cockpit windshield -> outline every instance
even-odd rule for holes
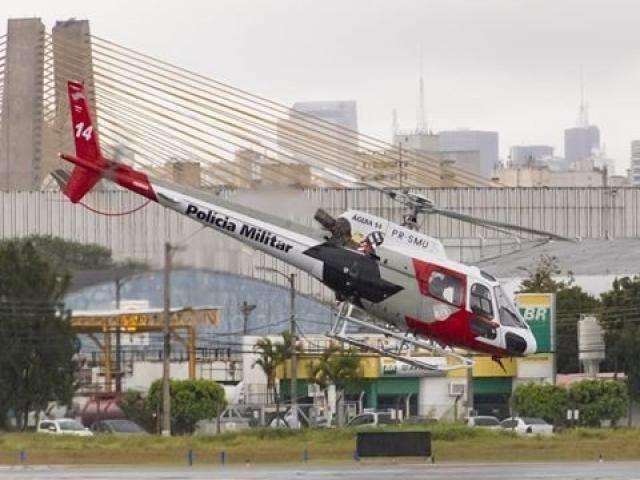
[[[501,285],[494,288],[499,313],[500,325],[521,328],[527,328],[526,324],[520,315],[518,311],[502,287]]]

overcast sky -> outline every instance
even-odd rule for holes
[[[435,130],[459,128],[499,130],[501,157],[505,157],[511,144],[551,144],[563,155],[563,129],[576,123],[579,100],[579,71],[582,64],[591,123],[598,125],[610,156],[616,159],[619,174],[629,166],[629,141],[640,136],[640,2],[636,0],[360,0],[184,0],[177,2],[142,0],[75,1],[67,0],[4,1],[0,19],[4,25],[8,17],[41,16],[49,28],[58,19],[89,18],[94,34],[290,105],[297,100],[357,100],[361,132],[389,140],[392,109],[397,107],[401,128],[414,128],[416,121],[420,45],[423,52],[428,125]]]

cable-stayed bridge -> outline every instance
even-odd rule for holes
[[[58,22],[49,34],[37,19],[9,21],[8,33],[0,39],[3,62],[0,68],[4,87],[2,120],[12,132],[5,132],[8,141],[40,144],[41,158],[34,161],[38,169],[38,180],[45,181],[47,173],[57,165],[56,152],[69,150],[71,134],[69,127],[66,81],[71,79],[84,81],[96,107],[98,132],[105,151],[122,160],[138,164],[158,175],[169,176],[206,189],[233,188],[250,188],[263,185],[291,185],[307,187],[340,187],[357,186],[362,182],[377,187],[489,186],[491,182],[448,163],[395,146],[375,138],[291,109],[278,103],[91,34],[87,21]],[[12,127],[16,118],[31,118],[33,128],[18,132]],[[11,106],[19,100],[23,104],[30,92],[31,103],[26,111],[19,112]],[[16,68],[19,61],[24,68]]]

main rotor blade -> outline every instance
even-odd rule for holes
[[[514,231],[538,235],[561,241],[575,242],[575,240],[567,237],[561,236],[551,232],[517,225],[494,220],[489,220],[449,210],[441,209],[434,207],[427,213],[436,213],[451,218],[460,220],[474,225],[496,227]]]
[[[576,242],[576,240],[546,231],[498,221],[485,219],[449,210],[437,208],[430,205],[421,205],[416,203],[414,199],[410,198],[407,191],[400,191],[376,187],[360,180],[357,184],[361,186],[379,191],[385,194],[394,200],[408,207],[417,207],[420,209],[419,213],[436,213],[451,218],[460,220],[474,225],[492,227],[497,229],[501,229],[537,235],[561,241]]]

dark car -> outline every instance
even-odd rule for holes
[[[122,419],[115,419],[113,420],[103,420],[95,422],[91,427],[91,430],[95,433],[108,433],[122,435],[143,435],[148,433],[145,430],[133,421]]]

